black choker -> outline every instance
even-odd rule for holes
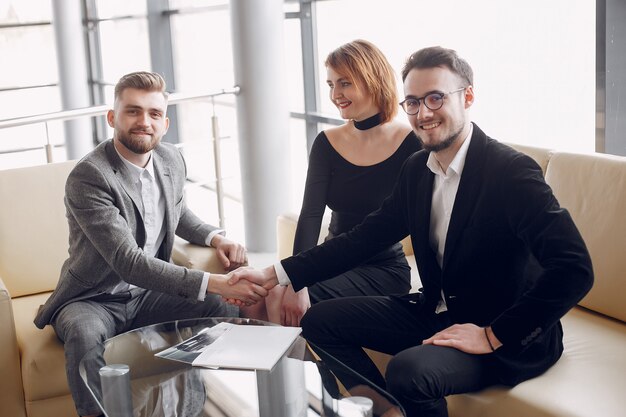
[[[354,126],[359,130],[367,130],[376,126],[380,125],[382,121],[382,117],[380,113],[379,113],[361,121],[354,120]]]

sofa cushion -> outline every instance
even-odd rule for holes
[[[10,201],[11,205],[3,204],[0,209],[0,274],[12,297],[16,297],[53,290],[58,280],[62,264],[68,255],[68,226],[65,218],[64,195],[64,184],[75,162],[66,162],[33,167],[5,170],[0,170],[0,201]]]
[[[49,298],[50,293],[44,293],[36,295],[20,297],[12,300],[14,313],[17,338],[20,351],[25,398],[27,402],[67,395],[69,390],[65,372],[65,361],[63,345],[59,340],[51,326],[47,326],[42,330],[38,329],[33,322],[37,309]]]
[[[171,260],[174,264],[188,268],[205,271],[209,271],[213,273],[225,273],[227,272],[219,260],[214,249],[209,247],[196,245],[188,242],[177,236],[176,236],[171,256]]]
[[[543,375],[520,384],[510,389],[497,387],[484,390],[477,394],[454,395],[448,398],[450,416],[477,417],[559,417],[616,416],[625,415],[624,394],[626,390],[626,354],[624,350],[626,343],[626,326],[622,323],[580,308],[575,308],[563,318],[565,352],[561,359]]]
[[[584,239],[592,258],[595,280],[593,287],[579,305],[621,320],[626,322],[626,303],[623,298],[626,293],[626,223],[625,219],[626,197],[626,158],[600,154],[584,155],[565,153],[555,153],[551,158],[546,177],[561,205],[569,210]]]
[[[417,267],[415,256],[411,254],[412,255],[407,255],[407,261],[411,269],[411,288],[410,292],[413,293],[418,291],[422,286]]]

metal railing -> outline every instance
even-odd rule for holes
[[[173,105],[196,101],[210,101],[213,110],[211,115],[212,127],[212,137],[214,157],[215,187],[220,228],[225,228],[224,206],[223,202],[225,197],[221,167],[221,153],[220,142],[222,138],[219,132],[219,120],[215,110],[215,97],[226,95],[239,95],[240,88],[236,86],[229,89],[223,89],[213,92],[208,92],[193,94],[173,93],[169,95],[168,104]],[[52,121],[59,121],[72,120],[83,117],[89,117],[105,115],[111,108],[110,104],[91,107],[48,113],[8,119],[0,120],[0,129],[19,127],[29,125],[44,124],[46,131],[45,144],[41,147],[17,148],[1,151],[0,154],[15,153],[40,149],[46,152],[46,161],[50,164],[53,160],[52,151],[54,146],[50,143],[48,123]]]

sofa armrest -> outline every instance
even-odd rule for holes
[[[0,368],[3,374],[0,380],[0,404],[2,404],[3,415],[20,417],[26,416],[20,361],[19,350],[17,342],[15,324],[10,294],[0,276]]]
[[[279,260],[289,257],[292,253],[297,223],[297,216],[292,213],[286,213],[278,216],[276,225],[277,247],[277,256]]]
[[[190,243],[176,236],[171,258],[173,263],[177,265],[192,269],[205,271],[213,273],[226,273],[226,271],[219,260],[215,249],[211,247],[202,246]]]

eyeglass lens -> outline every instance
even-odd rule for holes
[[[431,93],[421,99],[408,99],[401,103],[403,108],[408,114],[413,115],[418,113],[420,104],[423,100],[424,104],[428,109],[433,110],[437,110],[441,108],[443,104],[444,93]]]

